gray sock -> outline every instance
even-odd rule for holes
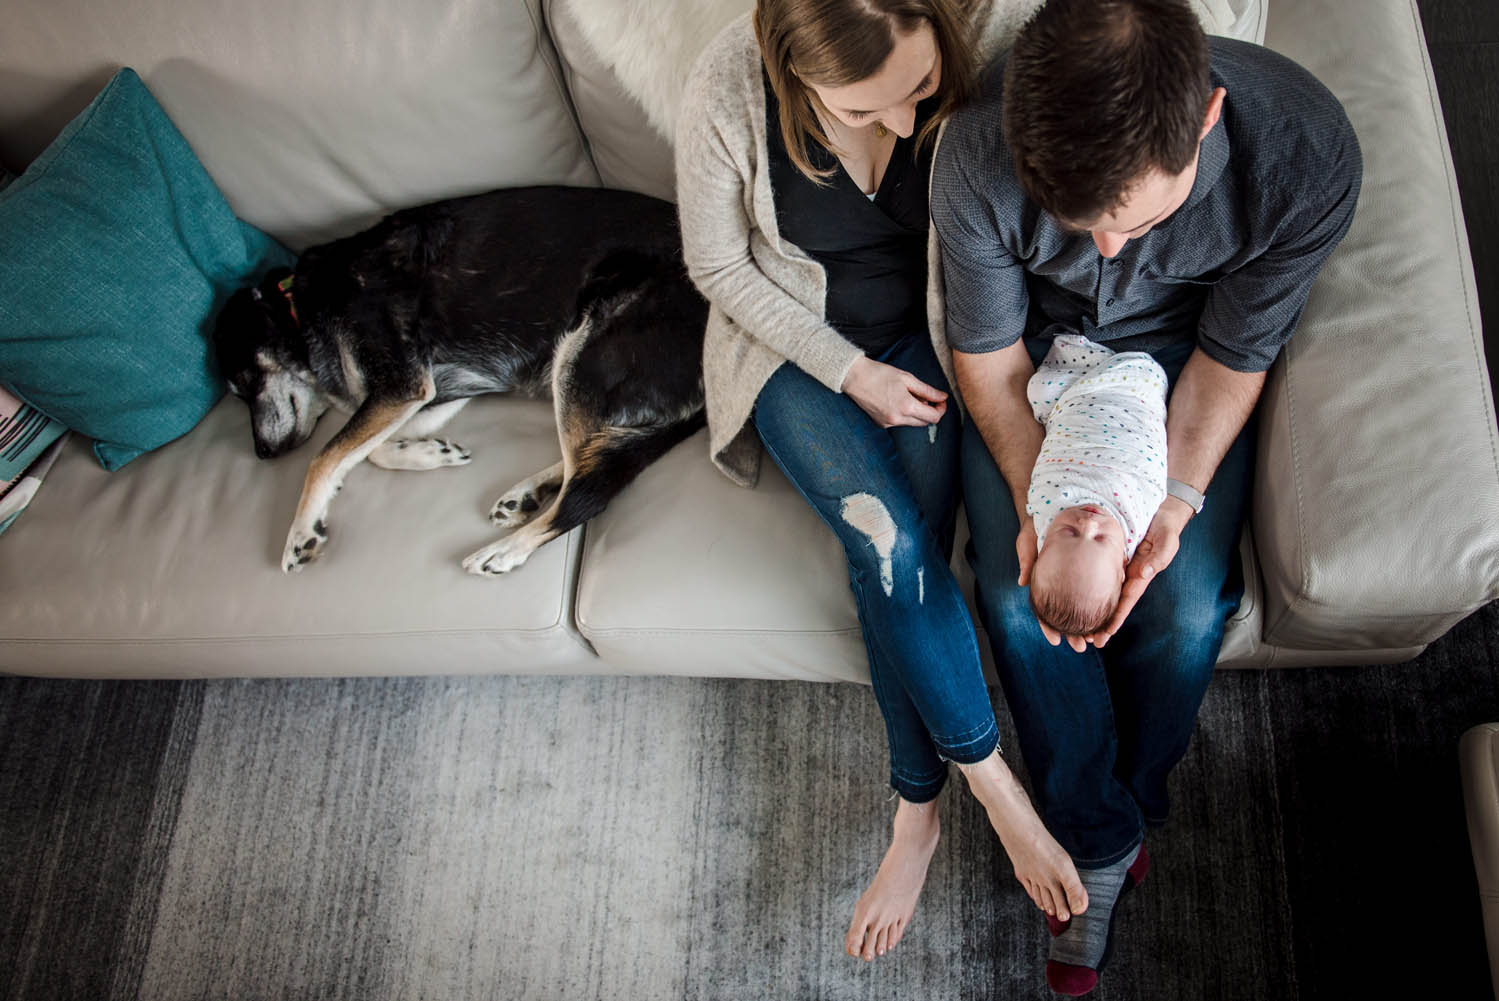
[[[1088,894],[1088,909],[1080,914],[1073,914],[1068,928],[1051,940],[1049,955],[1051,961],[1097,970],[1105,951],[1112,912],[1120,896],[1128,869],[1138,857],[1141,846],[1137,846],[1131,853],[1108,867],[1100,869],[1078,869],[1079,876]]]

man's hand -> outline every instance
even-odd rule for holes
[[[903,369],[864,357],[857,360],[846,375],[842,390],[882,428],[901,426],[925,426],[937,423],[945,413],[948,394],[929,385]]]
[[[1100,649],[1119,629],[1146,590],[1150,582],[1172,562],[1179,548],[1181,533],[1194,514],[1193,508],[1175,496],[1168,496],[1159,508],[1128,566],[1119,604],[1109,622],[1098,632],[1087,639]]]
[[[1028,586],[1032,570],[1038,554],[1037,534],[1032,516],[1026,515],[1022,520],[1016,543],[1019,571],[1018,586],[1024,587]],[[1038,623],[1044,636],[1052,646],[1058,646],[1064,638],[1059,632],[1038,619]],[[1087,638],[1079,636],[1064,637],[1075,652],[1083,652],[1086,648]]]
[[[1024,587],[1028,586],[1031,572],[1038,555],[1038,543],[1033,518],[1025,514],[1021,521],[1020,529],[1016,542],[1016,547],[1019,566],[1018,586]]]

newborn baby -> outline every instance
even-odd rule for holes
[[[1158,363],[1145,352],[1116,353],[1079,335],[1059,335],[1027,386],[1036,419],[1047,429],[1031,478],[1026,504],[1037,534],[1038,555],[1029,578],[1030,603],[1039,621],[1066,635],[1089,635],[1106,624],[1118,605],[1128,563],[1166,494],[1166,375]]]

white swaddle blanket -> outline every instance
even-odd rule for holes
[[[1047,355],[1027,385],[1035,418],[1046,427],[1046,435],[1033,471],[1027,497],[1027,513],[1033,518],[1039,549],[1056,514],[1067,508],[1093,503],[1111,514],[1123,528],[1126,556],[1131,558],[1166,494],[1166,373],[1156,361],[1144,352],[1117,353],[1078,334],[1057,336]]]

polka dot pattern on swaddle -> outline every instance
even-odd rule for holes
[[[1046,436],[1032,474],[1026,512],[1033,518],[1040,546],[1046,531],[1058,511],[1085,504],[1097,504],[1116,518],[1124,530],[1126,555],[1133,553],[1165,495],[1167,477],[1165,419],[1167,382],[1165,373],[1150,355],[1140,352],[1117,353],[1080,335],[1057,336],[1044,360],[1027,385],[1028,396],[1036,419],[1046,427]]]

